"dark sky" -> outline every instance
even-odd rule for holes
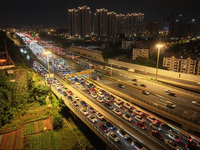
[[[109,11],[114,11],[117,13],[123,13],[125,14],[133,12],[142,12],[145,16],[145,20],[152,19],[158,19],[162,25],[165,16],[169,15],[172,12],[179,12],[185,15],[200,15],[200,11],[198,3],[198,0],[167,0],[169,1],[161,0],[31,0],[33,1],[27,0],[0,0],[0,26],[4,26],[7,24],[14,26],[19,25],[43,25],[47,27],[67,27],[67,9],[85,5],[90,7],[93,15],[95,9],[100,8],[105,8]]]

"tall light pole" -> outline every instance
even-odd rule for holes
[[[157,62],[156,75],[156,82],[157,82],[158,68],[159,62],[160,48],[164,46],[160,44],[157,44],[156,46],[158,49]]]
[[[44,54],[47,55],[47,59],[48,71],[49,75],[50,87],[50,95],[51,93],[51,85],[50,74],[49,61],[49,54],[51,54],[51,52],[49,51],[45,51]]]

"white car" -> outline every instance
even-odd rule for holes
[[[125,114],[124,113],[122,117],[126,120],[128,121],[132,121],[132,119],[129,115]]]
[[[158,129],[160,126],[160,125],[154,122],[153,122],[149,124],[151,125],[150,126],[155,129],[158,130]]]
[[[121,115],[121,112],[116,108],[114,108],[113,111],[115,113],[118,115]]]
[[[79,100],[79,98],[75,95],[73,95],[74,99],[75,100]]]
[[[117,132],[120,136],[126,139],[130,138],[129,137],[129,136],[124,130],[120,129],[118,129]]]
[[[96,93],[92,93],[91,95],[93,98],[97,98],[97,94]]]
[[[140,115],[136,115],[135,118],[136,120],[140,122],[144,122],[144,120]]]
[[[100,119],[100,120],[104,120],[104,117],[101,113],[97,112],[96,115],[96,117]]]
[[[125,107],[130,109],[131,108],[133,107],[128,103],[124,103],[124,105]]]
[[[97,120],[94,116],[90,115],[88,115],[88,119],[94,123],[95,122],[97,122]]]
[[[200,106],[200,101],[192,101],[192,103],[198,106]]]
[[[131,142],[131,144],[135,149],[140,150],[146,150],[146,149],[143,145],[138,142],[134,140]]]
[[[135,114],[139,115],[143,115],[143,112],[137,109],[134,109]]]
[[[119,108],[122,108],[122,104],[121,104],[117,102],[115,102],[114,105]]]
[[[116,142],[118,142],[120,139],[117,135],[113,134],[115,133],[110,131],[108,134],[109,137]]]
[[[122,102],[123,104],[123,101],[119,99],[115,99],[115,101],[121,104]]]
[[[152,116],[148,116],[147,118],[149,121],[157,123],[158,122],[156,118]]]
[[[104,101],[101,97],[97,97],[97,101],[101,102],[102,104]]]
[[[174,141],[169,140],[165,140],[165,143],[170,147],[175,150],[181,150],[181,146],[180,148]]]
[[[84,108],[81,108],[80,110],[86,117],[88,115],[88,111]]]

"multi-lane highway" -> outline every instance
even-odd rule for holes
[[[125,105],[122,105],[122,108],[118,108],[119,107],[114,104],[115,103],[114,99],[110,104],[113,108],[117,108],[121,113],[121,115],[119,115],[115,114],[113,110],[109,110],[104,106],[105,100],[103,100],[103,104],[96,100],[98,98],[94,98],[89,94],[80,88],[79,88],[74,85],[72,85],[73,88],[80,93],[86,97],[87,101],[87,102],[92,103],[91,105],[96,109],[106,116],[109,116],[110,121],[115,123],[116,128],[113,130],[115,134],[119,136],[120,135],[116,132],[118,128],[122,127],[126,127],[128,128],[124,128],[131,133],[128,135],[132,136],[131,131],[137,132],[141,136],[145,136],[143,137],[149,138],[150,141],[155,142],[156,146],[157,146],[163,149],[167,149],[166,145],[162,142],[159,141],[149,134],[150,132],[153,128],[149,126],[150,122],[146,118],[151,114],[148,112],[144,112],[144,115],[140,116],[145,120],[144,125],[147,127],[144,131],[137,126],[136,123],[138,122],[135,117],[137,115],[135,114],[129,117],[134,121],[129,122],[125,120],[122,116],[127,113],[127,108],[125,108]],[[163,107],[166,107],[166,102],[166,98],[169,99],[172,101],[174,99],[167,95],[167,93],[162,89],[158,89],[161,91],[155,91],[151,89],[156,89],[150,84],[148,84],[147,88],[143,89],[152,92],[150,93],[154,93],[158,92],[158,93],[161,97],[158,97],[158,95],[152,94],[146,95],[142,94],[140,89],[136,88],[133,86],[129,86],[125,85],[125,88],[119,88],[118,85],[119,83],[109,79],[110,78],[103,78],[105,79],[99,81],[103,84],[115,90],[123,93],[129,95],[134,95],[142,99],[149,99],[147,100],[152,101],[156,104],[154,105],[159,105]],[[71,73],[85,69],[85,67],[81,67],[78,65],[65,60],[55,55],[51,55],[51,70],[62,77],[62,73],[59,73],[59,71],[55,71],[52,69],[56,69],[55,64],[53,66],[52,62],[56,62],[56,66],[58,64],[65,66],[70,72]],[[175,103],[176,107],[172,110],[178,113],[185,113],[186,109],[189,113],[191,111],[184,105],[180,105],[179,103]],[[123,140],[123,138],[122,137],[122,142],[116,144],[121,149],[126,149],[130,148],[130,141],[128,140]],[[134,84],[133,83],[132,79],[121,76],[119,74],[113,73],[113,76],[124,81],[126,81],[132,84]],[[38,57],[44,64],[47,61],[45,56],[41,55],[42,56]],[[159,132],[165,139],[169,138],[166,135],[166,131],[161,131],[163,132]],[[32,46],[32,50],[37,54],[37,47]],[[143,81],[138,80],[137,84],[144,84]],[[136,109],[141,109],[131,104],[133,108],[133,110]],[[181,143],[178,145],[184,148],[185,144]],[[193,114],[193,117],[196,118],[195,114],[199,115],[197,111],[196,113]],[[98,118],[97,121],[98,123],[102,123]],[[108,91],[106,92],[110,94],[110,95],[114,95]],[[89,110],[88,112],[94,116]],[[77,108],[81,106],[80,103]],[[62,84],[64,84],[63,80],[62,82],[61,80]],[[183,100],[187,102],[187,97],[186,100]],[[117,98],[117,95],[114,96]],[[175,98],[178,99],[178,96]],[[92,76],[96,76],[95,74]],[[162,97],[165,96],[167,98]],[[167,108],[170,109],[172,108]]]

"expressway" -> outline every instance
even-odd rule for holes
[[[142,135],[145,133],[145,136],[149,137],[149,133],[152,129],[149,125],[150,122],[147,121],[146,118],[149,114],[144,113],[143,118],[145,121],[146,130],[145,131],[141,131],[135,124],[137,121],[132,116],[133,121],[129,123],[128,121],[128,123],[123,120],[121,116],[117,116],[110,110],[110,112],[107,110],[102,106],[100,107],[100,105],[103,105],[95,100],[91,96],[84,92],[79,89],[76,88],[76,90],[83,94],[88,99],[94,103],[96,103],[96,107],[97,106],[101,108],[98,108],[98,111],[103,111],[102,115],[106,112],[109,112],[109,114],[115,115],[113,118],[118,118],[118,121],[114,122],[118,125],[116,126],[123,126],[121,127],[128,126],[130,127],[134,126],[134,128],[130,130],[134,130],[134,131],[139,133]],[[141,98],[148,97],[148,99],[152,100],[156,99],[156,103],[160,104],[158,105],[163,105],[163,107],[167,107],[162,104],[162,101],[164,100],[161,100],[154,95],[143,95],[141,94],[141,90],[136,89],[138,88],[130,87],[126,87],[123,89],[119,89],[118,84],[118,83],[112,81],[106,78],[105,78],[100,82],[102,83],[109,87],[111,87],[114,89],[121,91],[123,90],[123,93],[132,94],[133,94],[141,96]],[[71,70],[72,73],[74,71],[72,70],[80,71],[84,69],[84,68],[77,65],[68,61],[63,60],[57,56],[52,56],[52,60],[57,61],[62,60],[60,61],[65,61],[63,65],[67,65]],[[126,113],[126,109],[124,107],[120,109],[121,113],[124,114]],[[180,107],[177,107],[173,110],[180,112],[178,111],[183,111],[181,109],[182,105],[180,108],[180,110],[178,108]],[[45,57],[41,57],[41,60],[43,60],[45,64],[46,63],[46,59],[43,58]],[[165,132],[162,133],[162,136],[166,138],[165,133]],[[112,102],[111,104],[112,104],[114,108],[117,108]],[[137,108],[137,106],[133,106],[133,108]],[[127,141],[126,141],[122,143],[127,143]],[[181,146],[183,147],[184,146],[180,144],[180,146]],[[92,104],[92,106],[94,105],[95,107],[95,104]],[[124,125],[124,124],[128,124],[129,125]],[[108,113],[107,115],[104,116],[108,116]],[[150,139],[152,139],[151,136]],[[152,140],[155,141],[155,140],[156,139]],[[166,94],[165,92],[164,94]],[[140,133],[144,133],[142,134]],[[120,144],[121,146],[121,143]],[[120,148],[121,150],[121,147]]]

